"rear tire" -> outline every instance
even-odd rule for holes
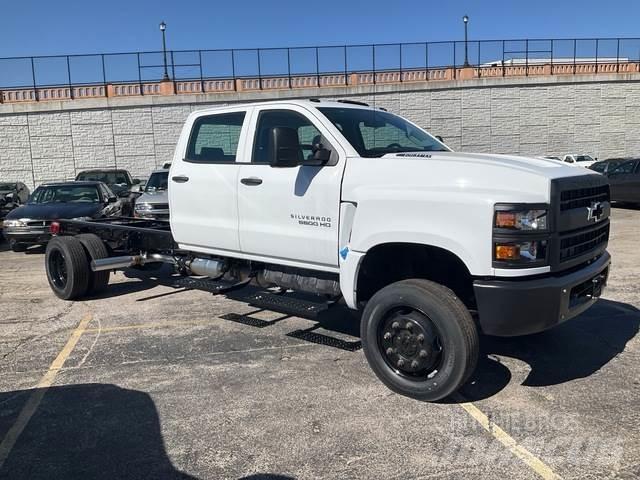
[[[475,369],[479,353],[479,341],[477,328],[467,308],[450,289],[431,281],[420,279],[411,279],[394,283],[378,291],[366,304],[361,323],[361,338],[364,352],[371,368],[381,381],[390,389],[405,396],[425,401],[438,401],[454,393],[467,381]]]
[[[90,259],[93,260],[108,258],[110,255],[106,246],[102,240],[95,234],[78,234],[75,238],[79,240],[86,251]],[[106,271],[94,272],[89,269],[89,281],[86,294],[91,295],[102,292],[109,284],[110,271]]]
[[[89,257],[80,241],[74,237],[54,237],[47,245],[45,257],[46,272],[49,284],[55,295],[64,300],[74,300],[82,297],[88,291],[90,273],[89,262]]]

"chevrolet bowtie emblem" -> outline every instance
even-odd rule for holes
[[[587,220],[589,221],[593,220],[597,222],[599,221],[604,212],[601,202],[591,202],[591,205],[587,209]]]

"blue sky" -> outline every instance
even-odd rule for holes
[[[449,40],[462,38],[462,14],[470,15],[470,38],[477,39],[543,37],[565,38],[574,37],[640,36],[640,0],[630,0],[404,0],[324,0],[312,2],[308,0],[263,0],[203,1],[157,0],[153,1],[29,0],[12,1],[4,0],[0,16],[0,57],[12,56],[155,50],[160,48],[159,21],[164,20],[168,25],[168,47],[175,49],[198,49],[315,45],[332,45],[348,43],[371,43]]]
[[[108,52],[156,51],[161,49],[160,20],[167,22],[167,43],[170,50],[283,47],[463,40],[462,15],[470,15],[469,40],[543,38],[640,37],[640,0],[393,0],[319,0],[220,0],[202,1],[158,0],[152,1],[110,0],[97,2],[92,0],[5,0],[0,10],[0,57],[86,54]],[[66,58],[34,60],[36,82],[39,86],[112,82],[134,82],[138,80],[137,55],[106,57],[104,78],[100,57],[77,57],[70,60],[71,76],[67,72]],[[256,52],[237,52],[232,63],[230,52],[202,54],[203,77],[256,76],[259,67]],[[454,57],[452,44],[405,47],[402,54],[403,68],[424,68],[428,56],[430,68],[451,65]],[[0,87],[28,87],[34,83],[29,60],[0,60]],[[263,51],[260,55],[261,74],[279,76],[288,74],[287,50]],[[196,80],[200,75],[199,67],[185,65],[199,63],[198,53],[175,55],[175,78]],[[320,49],[318,64],[320,72],[343,72],[345,51],[337,49]],[[315,51],[298,50],[291,53],[291,73],[312,74],[316,71]],[[372,49],[354,48],[346,52],[349,71],[371,71],[373,63]],[[502,57],[501,43],[483,43],[480,54],[472,43],[469,48],[470,63],[494,62]],[[375,69],[398,69],[400,56],[398,47],[376,48]],[[636,61],[640,56],[640,40],[622,42],[620,55]],[[530,58],[549,58],[549,44],[530,42]],[[572,41],[554,44],[554,59],[573,56]],[[595,57],[595,42],[581,42],[577,49],[577,57]],[[506,50],[514,52],[504,58],[524,58],[525,42],[506,44]],[[156,80],[162,77],[162,68],[143,67],[141,80]],[[616,56],[616,42],[600,42],[599,57]],[[161,65],[162,56],[145,54],[140,59],[141,65]],[[464,48],[461,42],[455,49],[455,63],[461,66]]]

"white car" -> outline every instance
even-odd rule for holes
[[[567,154],[563,157],[563,161],[572,165],[573,166],[578,166],[588,168],[598,160],[593,158],[589,155],[583,154],[577,154],[573,153],[571,154]]]

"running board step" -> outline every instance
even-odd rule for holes
[[[227,292],[245,287],[249,283],[248,281],[236,283],[226,281],[214,280],[205,278],[201,279],[188,277],[184,277],[175,281],[173,285],[175,287],[180,287],[189,289],[206,291],[215,294]]]
[[[315,317],[320,313],[328,309],[330,304],[326,303],[318,303],[282,295],[278,295],[267,292],[259,292],[248,296],[242,300],[257,307],[297,316],[304,317]]]

